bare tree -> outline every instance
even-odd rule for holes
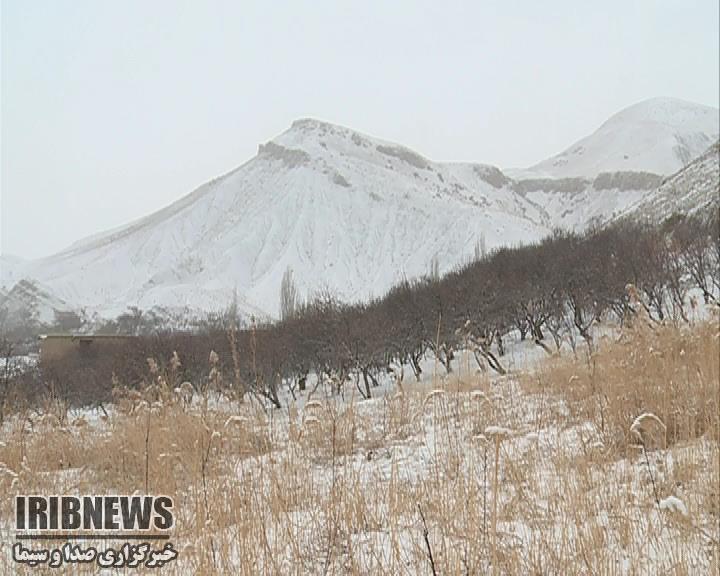
[[[0,366],[0,424],[4,421],[5,411],[11,384],[11,380],[15,371],[14,344],[4,336],[0,335],[0,362],[3,362]]]
[[[280,306],[280,314],[281,320],[286,320],[291,318],[295,315],[298,304],[298,297],[297,288],[294,281],[292,268],[288,267],[285,271],[281,283]]]
[[[440,278],[439,263],[439,259],[437,255],[434,255],[430,261],[429,272],[429,278],[433,280],[437,280]]]
[[[474,261],[477,262],[486,258],[487,257],[486,238],[485,234],[486,233],[482,232],[479,239],[476,239],[474,250]]]

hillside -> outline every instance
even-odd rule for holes
[[[300,292],[306,294],[328,287],[344,299],[359,299],[381,294],[402,277],[426,274],[434,257],[444,270],[472,256],[476,246],[484,241],[488,247],[537,239],[549,231],[543,211],[513,192],[499,170],[479,165],[438,165],[405,148],[319,121],[301,120],[277,138],[259,147],[257,156],[239,168],[203,186],[171,206],[119,230],[81,242],[60,253],[28,265],[24,272],[50,286],[60,297],[106,313],[119,312],[131,303],[145,309],[156,305],[219,308],[226,306],[236,288],[245,312],[277,312],[281,277],[291,267]]]
[[[578,141],[563,152],[539,163],[528,170],[551,178],[592,177],[602,172],[630,171],[669,175],[679,170],[705,151],[718,137],[720,121],[717,108],[708,107],[672,98],[654,98],[631,106],[614,115],[591,135]]]
[[[714,206],[716,211],[720,208],[720,142],[716,142],[701,156],[666,180],[651,194],[647,194],[639,201],[628,208],[622,215],[633,218],[648,218],[655,221],[659,221],[676,213],[685,214],[691,214],[699,210]]]
[[[570,155],[547,160],[514,179],[495,167],[481,164],[437,163],[408,148],[314,119],[297,120],[287,131],[259,147],[257,155],[236,169],[205,184],[168,207],[121,228],[87,238],[50,257],[26,263],[3,258],[0,283],[8,293],[22,279],[44,293],[40,307],[52,302],[109,318],[128,308],[215,311],[226,307],[236,293],[241,312],[262,317],[277,315],[282,276],[291,269],[301,297],[327,289],[348,302],[382,294],[399,279],[427,274],[435,260],[443,272],[492,247],[535,241],[557,227],[577,230],[614,219],[631,208],[672,194],[662,179],[702,153],[717,136],[717,110],[672,99],[653,99],[617,113]],[[699,172],[687,171],[682,185],[690,191]],[[681,203],[688,211],[698,198],[689,192]],[[52,310],[41,310],[39,317],[52,317]]]

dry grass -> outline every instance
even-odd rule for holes
[[[266,413],[249,403],[187,410],[177,400],[145,405],[130,415],[117,413],[104,423],[90,425],[14,419],[3,429],[0,447],[0,496],[7,531],[15,493],[86,493],[150,491],[175,496],[177,526],[172,540],[180,552],[178,563],[163,568],[165,574],[431,574],[434,567],[438,574],[717,574],[720,501],[718,470],[720,346],[717,322],[681,329],[666,326],[628,331],[617,341],[605,341],[591,359],[551,359],[529,374],[511,375],[493,382],[462,371],[452,380],[431,387],[405,384],[403,392],[366,402],[311,402],[305,407]],[[654,413],[667,427],[661,434],[645,422],[641,437],[647,452],[629,427],[644,412]],[[659,508],[654,493],[660,500],[674,494],[687,506],[688,516]],[[10,552],[11,538],[3,538],[3,572],[13,571]]]
[[[632,445],[629,422],[646,411],[655,415],[666,425],[666,432],[652,431],[650,440],[661,447],[689,441],[707,434],[717,442],[719,438],[718,417],[720,410],[718,391],[720,376],[718,349],[718,324],[714,321],[700,324],[691,329],[642,324],[626,329],[617,341],[604,340],[598,352],[580,361],[564,358],[549,362],[539,371],[522,379],[525,390],[535,393],[546,393],[563,398],[575,423],[592,422],[599,431],[606,446],[623,454]]]

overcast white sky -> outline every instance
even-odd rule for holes
[[[210,179],[241,164],[256,153],[257,145],[284,131],[296,117],[316,117],[406,145],[435,160],[479,161],[504,167],[530,165],[561,150],[592,131],[617,110],[651,96],[672,96],[717,107],[718,103],[718,0],[488,1],[268,1],[2,0],[2,165],[0,214],[0,251],[30,258],[49,254],[89,234],[123,224],[170,203]]]

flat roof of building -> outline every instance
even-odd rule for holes
[[[41,340],[52,339],[70,339],[74,340],[85,339],[108,339],[129,338],[133,338],[137,337],[133,335],[117,334],[119,335],[107,334],[42,334],[37,338]]]

